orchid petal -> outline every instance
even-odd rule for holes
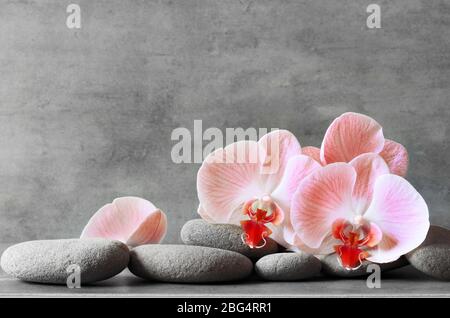
[[[382,127],[373,119],[365,115],[354,113],[345,113],[335,119],[328,128],[322,143],[320,156],[322,164],[328,164],[336,162],[349,162],[354,158],[361,154],[370,152],[379,153],[383,149],[385,140],[382,131]]]
[[[276,240],[281,245],[282,245],[287,248],[290,246],[295,245],[296,240],[300,240],[294,230],[291,222],[289,221],[290,222],[286,222],[282,230],[283,231],[279,231],[279,234]],[[280,241],[284,243],[285,244],[280,243]]]
[[[150,202],[144,199],[136,197],[122,197],[116,199],[111,203],[107,204],[98,210],[91,218],[81,234],[81,238],[96,237],[100,237],[118,240],[133,246],[150,243],[159,243],[165,234],[167,226],[166,217],[164,213],[158,209]]]
[[[321,167],[319,163],[307,156],[303,155],[298,155],[291,158],[290,159],[286,167],[285,172],[281,181],[277,188],[274,191],[271,196],[278,204],[284,215],[283,230],[281,231],[274,230],[274,234],[272,238],[276,239],[279,244],[286,245],[285,243],[292,245],[292,236],[295,235],[290,220],[290,206],[292,197],[301,181],[310,174]],[[288,241],[285,241],[287,237]]]
[[[315,147],[311,146],[306,146],[308,147],[302,147],[302,154],[306,155],[312,158],[319,163],[321,163],[320,156],[320,148]]]
[[[228,146],[223,149],[219,149],[212,153],[207,157],[198,171],[197,180],[197,190],[200,203],[202,207],[203,217],[207,214],[207,219],[214,221],[214,223],[229,223],[238,225],[242,213],[241,209],[244,203],[251,198],[258,197],[264,194],[264,186],[259,174],[259,164],[257,159],[258,147],[257,143],[253,141],[239,141]]]
[[[319,248],[312,248],[307,245],[300,239],[298,235],[294,236],[292,241],[293,241],[291,249],[295,251],[300,251],[315,255],[325,255],[330,254],[335,252],[335,251],[334,247],[341,242],[337,240],[330,234],[329,233],[323,240]]]
[[[349,163],[355,168],[357,176],[355,186],[353,192],[354,204],[354,208],[357,213],[362,214],[366,211],[371,201],[374,184],[377,178],[382,175],[389,173],[389,169],[383,158],[376,154],[372,153],[367,153],[358,156]]]
[[[312,158],[305,155],[298,155],[291,158],[290,159],[286,167],[285,172],[281,181],[278,186],[273,192],[271,196],[274,200],[275,199],[284,211],[289,211],[291,200],[301,181],[314,171],[321,168],[320,164],[319,164],[314,160]]]
[[[290,132],[286,130],[275,130],[265,135],[258,141],[259,157],[261,166],[260,168],[260,172],[265,184],[265,192],[270,193],[274,190],[282,178],[286,167],[290,158],[301,153],[301,147],[295,136]]]
[[[214,221],[204,209],[200,204],[197,211],[197,212],[200,216],[203,219],[207,222],[212,223],[214,223]]]
[[[380,154],[389,166],[391,173],[401,176],[405,176],[407,172],[409,160],[408,157],[408,152],[404,146],[396,142],[386,139],[385,142],[384,147]]]
[[[418,246],[424,241],[429,227],[429,214],[427,205],[421,196],[408,181],[396,175],[388,174],[379,177],[375,182],[372,202],[363,218],[376,224],[382,232],[382,238],[378,245],[370,251],[370,256],[368,260],[379,263],[385,263],[394,261]]]
[[[365,243],[365,245],[369,247],[373,247],[380,243],[382,239],[383,234],[381,230],[375,223],[371,222],[369,225],[369,231],[367,235],[367,239]]]
[[[356,178],[356,173],[351,165],[344,163],[335,163],[317,170],[302,181],[293,197],[291,205],[291,220],[294,230],[302,241],[311,248],[319,248],[322,242],[330,233],[331,228],[334,221],[341,218],[349,220],[353,219],[352,204],[352,193]]]
[[[133,233],[127,241],[127,245],[132,246],[136,246],[144,244],[148,244],[157,243],[161,242],[164,237],[166,233],[167,227],[167,219],[165,214],[160,210],[156,210],[149,215],[147,217]]]

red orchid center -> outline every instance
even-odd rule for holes
[[[344,268],[348,270],[354,270],[358,269],[366,258],[370,256],[369,249],[375,246],[379,242],[379,238],[377,236],[377,232],[368,224],[361,223],[353,224],[345,220],[340,219],[333,223],[333,237],[343,242],[342,244],[333,246],[339,257],[339,261]]]
[[[249,201],[245,204],[244,203],[243,213],[249,217],[249,220],[240,221],[243,230],[242,239],[245,244],[252,248],[260,248],[266,245],[266,239],[272,232],[267,226],[267,224],[274,223],[279,219],[280,213],[278,208],[274,202],[267,195],[261,199],[257,199]]]

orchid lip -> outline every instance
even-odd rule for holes
[[[361,216],[355,218],[356,224],[353,224],[348,221],[342,219],[336,220],[333,224],[333,236],[342,242],[343,244],[335,245],[334,248],[338,256],[338,261],[342,267],[348,270],[354,270],[358,269],[370,254],[368,250],[374,246],[369,243],[374,241],[374,233],[371,229],[370,225],[365,223]]]
[[[260,248],[264,247],[266,243],[266,239],[272,232],[269,227],[266,226],[269,224],[275,224],[280,215],[280,212],[277,206],[269,196],[265,195],[260,199],[254,199],[244,203],[243,212],[250,219],[241,221],[241,225],[243,230],[243,233],[241,237],[243,242],[251,248]]]
[[[249,235],[246,233],[242,233],[241,238],[243,243],[247,245],[251,248],[257,248],[255,249],[263,248],[266,244],[267,242],[264,236],[263,235],[259,245],[253,246],[255,245],[249,245]]]

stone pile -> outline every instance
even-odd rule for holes
[[[251,249],[241,241],[242,229],[237,225],[211,224],[199,219],[186,222],[181,231],[181,239],[185,245],[146,245],[130,248],[118,241],[103,239],[73,239],[30,241],[10,246],[1,257],[1,267],[8,274],[23,281],[52,284],[66,284],[69,273],[67,269],[74,264],[79,266],[81,282],[87,284],[113,277],[128,267],[133,274],[146,280],[176,283],[197,283],[234,282],[246,279],[254,273],[257,278],[272,281],[293,281],[310,280],[322,275],[333,277],[352,277],[369,275],[367,268],[370,263],[365,261],[356,271],[348,271],[342,268],[335,254],[320,257],[303,252],[287,252],[273,240],[269,239],[264,247],[259,249]],[[427,237],[423,244],[395,262],[381,265],[382,271],[392,270],[409,264],[423,273],[440,280],[450,280],[450,231],[438,226],[431,226]]]

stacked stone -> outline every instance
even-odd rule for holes
[[[230,251],[234,254],[246,257],[259,277],[267,280],[286,281],[312,278],[320,273],[321,265],[320,261],[312,255],[301,252],[297,253],[283,252],[284,248],[278,245],[275,241],[270,238],[266,238],[266,244],[261,248],[251,248],[242,242],[242,228],[236,225],[226,224],[211,224],[201,219],[196,219],[187,222],[183,227],[181,231],[181,239],[186,245],[193,246],[201,246],[210,248]],[[252,271],[248,271],[246,276],[250,275]]]
[[[180,283],[203,283],[239,281],[251,277],[273,281],[291,281],[310,280],[320,275],[340,277],[349,277],[369,275],[367,271],[370,262],[365,262],[356,271],[347,271],[341,267],[335,254],[319,257],[303,252],[287,252],[274,241],[269,239],[264,247],[252,250],[241,241],[242,230],[239,226],[223,224],[211,224],[199,219],[186,222],[181,231],[181,239],[185,245],[170,245],[160,244],[139,246],[131,249],[121,242],[107,239],[72,239],[31,241],[13,245],[4,252],[1,258],[1,267],[7,274],[24,281],[52,284],[66,284],[71,273],[79,273],[80,283],[87,284],[110,278],[123,271],[127,266],[132,273],[147,280]],[[427,238],[419,247],[393,263],[379,265],[383,272],[410,264],[419,271],[440,280],[450,280],[450,231],[439,226],[431,226]]]

